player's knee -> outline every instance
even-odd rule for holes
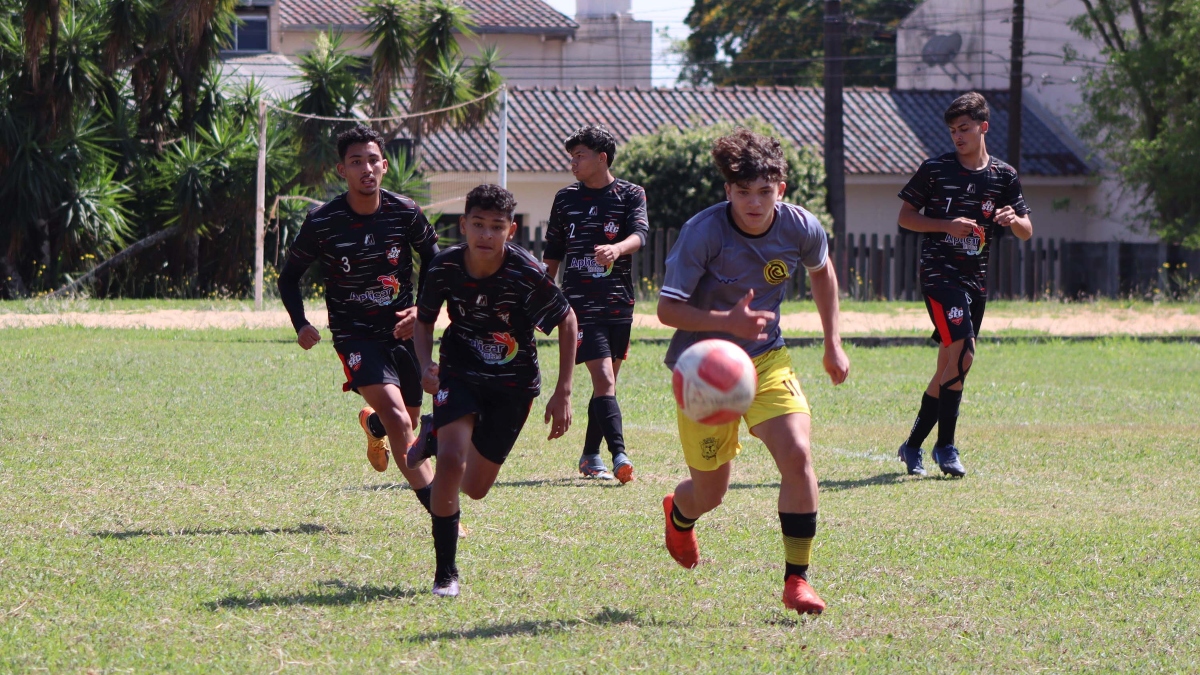
[[[465,484],[462,490],[469,498],[476,501],[481,500],[486,497],[490,490],[491,485],[481,485]]]

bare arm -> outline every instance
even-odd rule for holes
[[[546,266],[546,275],[552,280],[556,279],[561,262],[560,260],[549,259],[543,258],[543,262]]]
[[[1010,206],[1006,206],[998,210],[995,216],[996,223],[1002,226],[1011,228],[1013,234],[1023,241],[1029,240],[1033,234],[1033,228],[1029,214],[1017,215],[1014,209]]]
[[[692,306],[682,301],[660,296],[657,311],[659,320],[666,325],[683,330],[695,332],[723,332],[748,340],[764,340],[768,337],[763,331],[767,324],[775,317],[774,312],[748,309],[754,295],[752,290],[731,310],[703,310]]]
[[[823,360],[824,366],[834,385],[841,384],[847,377],[850,363],[842,347],[839,326],[839,293],[838,284],[832,261],[828,261],[822,269],[810,273],[812,285],[812,295],[820,317],[823,328],[825,351]]]
[[[566,434],[570,427],[572,418],[570,397],[577,344],[578,323],[573,310],[568,310],[567,315],[557,326],[559,349],[559,369],[558,380],[553,394],[547,403],[544,422],[552,424],[548,440],[558,438]]]
[[[953,220],[938,219],[923,215],[916,207],[907,202],[903,202],[898,217],[898,222],[901,227],[911,231],[925,233],[945,233],[961,238],[968,236],[976,229],[977,224],[970,219],[961,217]]]

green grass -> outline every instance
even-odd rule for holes
[[[302,353],[288,331],[131,331],[52,328],[0,332],[0,672],[276,672],[795,672],[1196,671],[1200,666],[1200,477],[1199,473],[1200,346],[1116,340],[1089,344],[982,345],[969,385],[959,430],[968,479],[908,479],[892,453],[909,425],[935,353],[930,348],[851,349],[852,379],[835,390],[823,376],[816,348],[792,351],[814,409],[814,447],[823,500],[812,579],[830,607],[819,619],[799,619],[780,605],[782,555],[775,505],[778,476],[764,448],[748,438],[725,504],[697,525],[704,562],[693,572],[678,568],[661,548],[660,498],[686,473],[677,445],[661,345],[638,345],[621,378],[626,430],[640,478],[626,487],[584,482],[575,473],[588,385],[576,380],[576,426],[565,440],[546,443],[539,404],[498,484],[484,502],[464,502],[464,522],[472,532],[459,548],[465,595],[439,602],[428,593],[433,566],[428,519],[396,471],[378,475],[367,466],[355,418],[360,399],[340,392],[341,374],[328,342]],[[550,379],[555,358],[543,352]]]

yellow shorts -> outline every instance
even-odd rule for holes
[[[791,364],[790,356],[786,348],[778,348],[754,358],[758,379],[758,387],[753,403],[743,417],[749,429],[770,419],[793,413],[812,414]],[[686,462],[690,467],[704,471],[715,470],[735,458],[741,451],[738,435],[740,420],[717,426],[705,425],[690,419],[677,409],[677,422]]]

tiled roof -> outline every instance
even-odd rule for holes
[[[479,33],[495,33],[514,32],[544,34],[572,34],[578,26],[573,20],[559,12],[541,0],[463,0],[463,4],[471,10]],[[286,26],[365,26],[367,22],[361,10],[367,0],[279,0],[280,23]]]
[[[565,172],[566,158],[560,142],[585,123],[598,123],[610,129],[621,144],[633,136],[651,133],[663,125],[694,126],[725,120],[739,121],[757,115],[795,143],[823,150],[823,91],[811,88],[735,88],[693,89],[565,89],[513,88],[509,94],[509,172]],[[910,175],[924,159],[953,150],[941,116],[957,93],[944,91],[903,91],[875,88],[857,88],[845,90],[846,170],[851,175]],[[497,115],[475,130],[462,132],[442,131],[428,138],[424,153],[427,169],[434,172],[461,171],[496,171]],[[1071,176],[1091,173],[1087,163],[1028,108],[1024,108],[1021,174],[1047,176]],[[1003,160],[1007,144],[1007,93],[984,92],[992,106],[988,150]]]

